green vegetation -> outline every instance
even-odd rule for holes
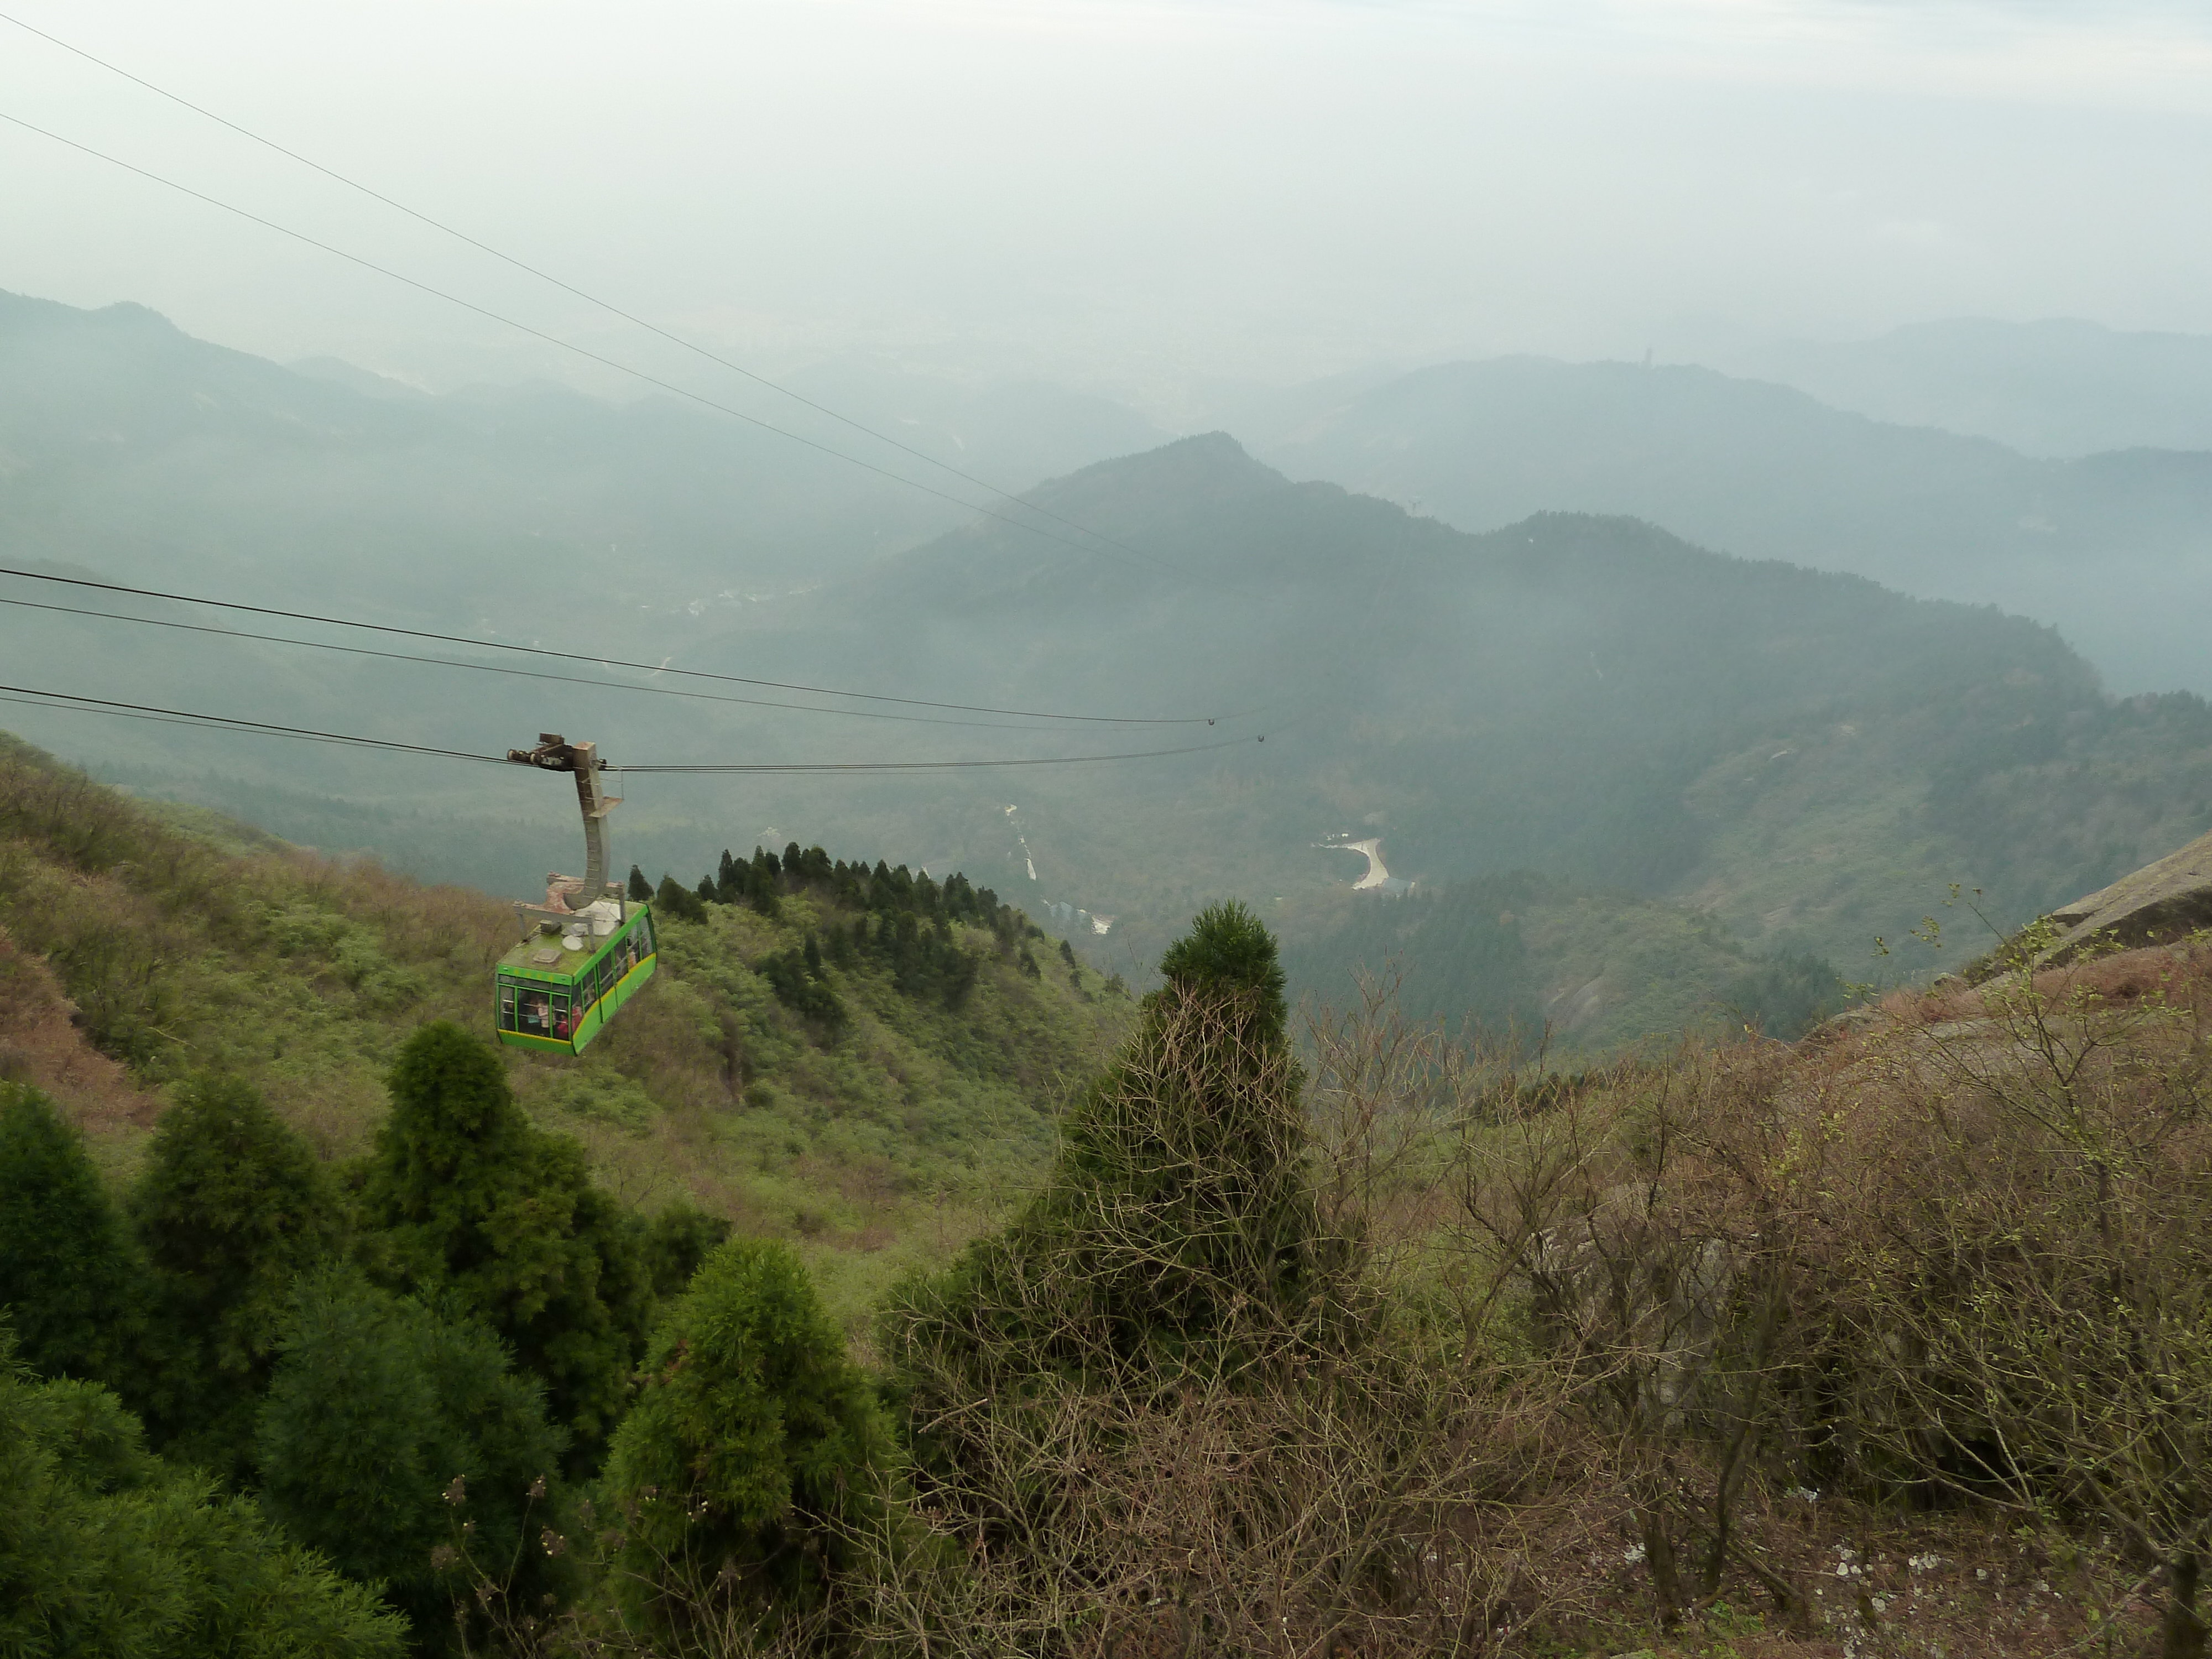
[[[293,1534],[361,1582],[380,1584],[392,1604],[407,1614],[419,1644],[434,1649],[453,1632],[453,1609],[471,1589],[470,1560],[494,1561],[526,1597],[546,1593],[558,1580],[551,1561],[525,1526],[561,1462],[565,1435],[548,1420],[544,1386],[516,1371],[494,1332],[482,1322],[374,1289],[356,1275],[337,1271],[299,1282],[281,1335],[282,1357],[259,1417],[256,1455],[264,1502]]]
[[[1713,916],[1681,906],[1525,872],[1416,890],[1400,898],[1343,891],[1281,907],[1290,976],[1306,993],[1341,1009],[1360,1004],[1359,975],[1390,988],[1395,1004],[1407,1018],[1441,1021],[1504,1049],[1571,1066],[1689,1038],[1723,1040],[1748,1030],[1792,1041],[1844,1006],[1846,989],[1832,966],[1810,951],[1763,955],[1748,948]]]
[[[29,1590],[33,1635],[156,1591],[178,1654],[229,1651],[257,1620],[303,1653],[414,1650],[544,1656],[945,1654],[1102,1651],[1450,1650],[1474,1607],[1501,1656],[1617,1650],[1642,1627],[1670,1644],[1899,1624],[1900,1601],[1823,1603],[1813,1587],[1858,1572],[1834,1525],[1918,1526],[1939,1541],[1911,1571],[1966,1553],[1996,1524],[2033,1525],[2069,1595],[2065,1639],[2145,1632],[2139,1589],[2158,1582],[2163,1659],[2200,1656],[2207,1298],[2204,1018],[2212,1007],[2212,957],[2185,945],[1894,1001],[1890,1018],[1802,1050],[1743,1043],[1540,1077],[1376,1005],[1291,1030],[1276,940],[1246,907],[1210,906],[1160,959],[1161,984],[1066,1118],[1039,1188],[999,1224],[880,1298],[878,1357],[855,1357],[798,1250],[678,1206],[649,1217],[587,1180],[580,1150],[529,1118],[495,1049],[447,1022],[421,1025],[388,1068],[391,1113],[369,1148],[327,1181],[240,1085],[195,1080],[103,1236],[94,1170],[45,1097],[17,1086],[21,1188],[40,1216],[88,1216],[143,1306],[200,1294],[214,1338],[150,1340],[122,1368],[149,1401],[182,1400],[196,1380],[231,1395],[202,1420],[254,1426],[234,1495],[137,1449],[137,1425],[97,1383],[0,1376],[0,1426],[30,1425],[0,1466],[46,1531],[0,1531],[0,1572]],[[744,896],[665,927],[703,949],[725,930],[848,927],[832,860],[781,858],[774,920]],[[942,994],[849,976],[855,1008],[946,1018]],[[759,987],[791,1042],[826,1054],[853,1038],[799,1021]],[[96,1583],[44,1542],[99,1526]],[[271,1171],[270,1206],[246,1203],[225,1146]],[[1761,994],[1818,995],[1817,965],[1777,963]],[[50,1302],[75,1281],[52,1272],[27,1280]],[[174,1572],[118,1552],[180,1550]],[[185,1424],[173,1447],[224,1442]]]
[[[0,1278],[13,1328],[9,1351],[49,1375],[113,1381],[127,1372],[141,1301],[128,1242],[114,1207],[77,1134],[45,1097],[21,1085],[0,1084]]]
[[[1018,953],[1037,937],[1020,916],[965,884],[823,860],[828,880],[777,871],[778,917],[747,902],[696,902],[699,921],[664,916],[660,972],[653,987],[579,1062],[501,1053],[494,1066],[524,1117],[576,1140],[597,1183],[647,1212],[685,1209],[793,1241],[818,1273],[839,1317],[860,1321],[877,1289],[919,1261],[942,1257],[1043,1170],[1054,1109],[1133,1018],[1135,1005],[1086,969],[1080,988],[1023,972]],[[495,902],[280,848],[233,854],[7,738],[0,750],[0,997],[9,1073],[46,1089],[85,1129],[87,1152],[112,1178],[129,1179],[152,1154],[149,1129],[167,1096],[187,1097],[204,1077],[247,1085],[323,1159],[357,1158],[375,1146],[389,1107],[385,1079],[407,1037],[429,1020],[489,1034],[490,966],[514,936],[512,917]],[[434,1146],[393,1147],[380,1203],[461,1202],[434,1188]],[[786,1006],[763,966],[792,960],[847,1010],[835,1029]],[[421,1261],[392,1267],[393,1285],[434,1279],[426,1240]],[[671,1237],[676,1260],[696,1261],[706,1247]]]
[[[847,1358],[843,1340],[794,1254],[776,1243],[738,1241],[716,1250],[663,1319],[641,1373],[641,1390],[611,1449],[605,1489],[627,1525],[613,1565],[619,1598],[646,1628],[680,1648],[702,1641],[718,1620],[750,1629],[820,1604],[833,1575],[852,1565],[854,1536],[876,1531],[891,1447],[868,1380]]]
[[[494,1050],[456,1025],[443,1022],[423,1027],[406,1045],[391,1074],[392,1110],[359,1176],[358,1216],[375,1238],[371,1272],[392,1287],[432,1301],[446,1297],[487,1324],[522,1367],[544,1382],[553,1412],[575,1435],[580,1453],[594,1452],[614,1426],[651,1300],[631,1217],[592,1182],[581,1146],[570,1138],[539,1131],[519,1109]]]
[[[284,1124],[252,1089],[234,1080],[197,1080],[181,1087],[155,1130],[142,1174],[131,1192],[131,1225],[143,1251],[151,1308],[151,1373],[167,1386],[148,1389],[142,1408],[151,1430],[170,1455],[237,1481],[251,1466],[254,1408],[269,1383],[293,1281],[337,1253],[340,1215],[328,1176],[302,1137]]]
[[[93,1653],[124,1659],[204,1659],[238,1652],[311,1659],[397,1659],[406,1651],[406,1627],[364,1584],[347,1579],[271,1523],[252,1499],[220,1493],[204,1478],[147,1454],[136,1422],[107,1390],[86,1382],[36,1379],[16,1357],[4,1321],[0,1321],[0,1652],[33,1659]]]

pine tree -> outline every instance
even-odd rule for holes
[[[339,1242],[336,1200],[311,1149],[243,1083],[203,1079],[186,1085],[159,1123],[128,1210],[150,1274],[149,1418],[173,1454],[233,1480],[243,1477],[250,1460],[253,1415],[273,1367],[276,1342],[294,1278],[331,1255]]]
[[[699,921],[706,920],[707,911],[698,895],[682,886],[671,876],[665,873],[651,901],[663,918]]]
[[[454,1638],[453,1606],[471,1586],[471,1563],[495,1581],[517,1572],[512,1589],[527,1600],[551,1587],[555,1567],[526,1528],[555,1519],[545,1482],[561,1464],[562,1437],[546,1419],[543,1385],[515,1372],[492,1331],[477,1321],[442,1316],[417,1301],[378,1291],[351,1272],[332,1271],[301,1282],[289,1302],[275,1376],[259,1414],[257,1443],[264,1500],[295,1536],[325,1552],[351,1577],[385,1584],[386,1595],[434,1647]]]
[[[638,866],[633,864],[629,875],[627,887],[628,896],[631,901],[641,902],[651,901],[653,890]]]
[[[974,1434],[994,1432],[961,1403],[991,1400],[1016,1413],[1098,1376],[1115,1375],[1141,1393],[1147,1375],[1164,1388],[1183,1377],[1234,1378],[1255,1344],[1307,1326],[1334,1251],[1322,1240],[1306,1175],[1307,1133],[1274,941],[1249,909],[1233,903],[1208,908],[1162,960],[1166,985],[1146,999],[1138,1030],[1068,1117],[1059,1156],[1043,1188],[1003,1231],[975,1242],[941,1273],[904,1282],[891,1296],[881,1332],[915,1451],[924,1470],[946,1471],[994,1455]]]
[[[680,1649],[696,1622],[731,1613],[753,1620],[815,1602],[848,1551],[856,1527],[878,1513],[880,1473],[888,1462],[888,1440],[866,1376],[848,1358],[843,1340],[799,1260],[780,1243],[743,1239],[714,1253],[659,1328],[641,1374],[642,1393],[616,1437],[605,1484],[629,1521],[617,1574],[636,1614]]]
[[[0,1297],[15,1329],[21,1359],[44,1374],[113,1382],[125,1379],[137,1357],[140,1309],[136,1267],[123,1225],[78,1135],[45,1095],[21,1085],[0,1085]]]
[[[12,1334],[0,1318],[0,1653],[10,1656],[112,1656],[113,1659],[199,1659],[211,1655],[317,1656],[317,1659],[401,1659],[407,1650],[405,1622],[381,1606],[372,1590],[339,1577],[325,1561],[273,1527],[252,1499],[217,1497],[204,1477],[169,1465],[144,1450],[138,1425],[108,1391],[93,1383],[36,1381],[14,1355]]]
[[[680,1201],[660,1212],[647,1225],[642,1244],[644,1261],[654,1296],[665,1301],[681,1295],[705,1259],[731,1236],[730,1222]]]
[[[580,1145],[536,1128],[516,1104],[495,1050],[457,1026],[442,1022],[422,1029],[404,1048],[389,1079],[393,1107],[366,1169],[360,1206],[365,1224],[377,1231],[366,1252],[376,1276],[392,1288],[434,1297],[447,1293],[488,1323],[525,1368],[543,1379],[556,1419],[573,1430],[580,1459],[595,1450],[618,1418],[650,1297],[629,1219],[611,1198],[592,1187]]]

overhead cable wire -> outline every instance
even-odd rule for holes
[[[433,285],[16,116],[0,111],[0,120],[147,179],[560,349],[738,420],[963,508],[1093,556],[1106,551],[915,479],[739,410],[706,395],[507,316]],[[1158,569],[1168,568],[1163,562],[1132,548],[1126,553]]]
[[[227,716],[206,714],[113,700],[95,698],[45,689],[0,684],[0,692],[18,694],[9,701],[40,698],[52,700],[39,706],[58,708],[75,708],[82,704],[82,712],[115,713],[134,717],[162,719],[173,723],[372,748],[481,763],[508,763],[505,756],[484,755],[352,734],[337,733]]]
[[[1146,556],[1127,544],[1014,494],[805,395],[382,192],[117,64],[7,13],[0,12],[0,21],[5,21],[366,197],[601,310],[839,422],[1022,507],[1141,558]]]
[[[1218,719],[1238,719],[1251,710],[1217,716],[1139,717],[1054,713],[983,705],[971,705],[781,682],[627,660],[597,655],[285,610],[0,565],[0,575],[394,635],[689,678],[958,713],[993,714],[1046,721],[1124,726],[1213,726]]]
[[[0,596],[0,605],[112,621],[226,638],[268,642],[398,662],[438,666],[620,692],[646,694],[758,708],[878,720],[986,729],[1037,732],[1053,730],[1054,726],[824,707],[566,675],[289,637],[167,619],[138,617]]]
[[[1170,757],[1212,751],[1265,742],[1264,733],[1255,738],[1234,738],[1211,743],[1161,750],[1067,757],[842,763],[749,763],[611,765],[605,769],[621,774],[688,775],[696,775],[934,771],[1055,766]]]
[[[478,753],[110,699],[103,699],[41,688],[0,684],[0,700],[64,711],[108,714],[252,735],[266,735],[502,765],[516,763],[507,756]],[[1170,749],[1103,754],[994,759],[827,763],[714,763],[603,766],[602,770],[627,774],[748,775],[775,774],[845,774],[896,771],[928,771],[1073,765],[1162,758],[1216,750],[1266,740],[1263,733],[1255,739],[1236,738]]]

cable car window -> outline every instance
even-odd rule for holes
[[[549,998],[544,990],[531,989],[522,992],[520,1001],[520,1031],[539,1036],[550,1036]]]
[[[571,1037],[570,1009],[570,996],[564,992],[555,992],[550,994],[551,1013],[551,1025],[549,1035],[556,1039],[565,1041]]]
[[[498,988],[499,1006],[498,1014],[499,1026],[501,1030],[514,1031],[517,1028],[517,987],[513,980],[501,979]]]

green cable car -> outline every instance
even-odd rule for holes
[[[604,768],[592,743],[567,744],[559,734],[542,734],[535,750],[508,751],[510,762],[574,774],[586,830],[587,866],[583,878],[549,874],[545,903],[514,903],[521,940],[501,958],[495,972],[496,1038],[502,1045],[572,1054],[580,1052],[654,973],[657,952],[650,908],[628,898],[619,883],[608,883],[605,818],[621,800],[604,794],[599,776]]]

